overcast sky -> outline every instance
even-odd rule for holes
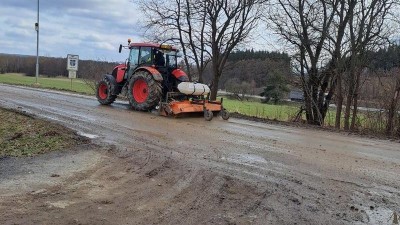
[[[88,59],[114,61],[122,61],[126,58],[126,54],[118,54],[118,48],[120,43],[125,44],[129,37],[136,41],[142,41],[142,36],[138,22],[140,17],[139,12],[133,3],[129,0],[84,0],[80,1],[76,0],[40,0],[40,44],[39,55],[57,57],[66,57],[67,54],[78,54],[81,59]],[[0,13],[0,53],[6,53],[32,55],[36,55],[36,33],[34,26],[37,19],[37,0],[1,0]]]
[[[126,44],[129,37],[134,41],[144,41],[143,32],[140,23],[141,18],[140,11],[131,0],[40,0],[40,41],[39,55],[43,56],[60,57],[65,57],[69,54],[76,54],[80,56],[80,59],[87,59],[113,61],[123,61],[128,57],[126,53],[119,54],[118,51],[119,44]],[[0,13],[0,53],[5,53],[31,55],[36,55],[36,33],[34,26],[37,19],[37,0],[1,0]],[[258,34],[260,38],[254,38],[255,42],[250,40],[251,46],[246,47],[265,50],[278,50],[275,44],[268,40],[274,40],[275,39],[267,36],[271,34],[260,28]]]

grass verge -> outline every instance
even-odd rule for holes
[[[30,156],[47,152],[60,150],[66,148],[72,147],[76,145],[89,142],[88,140],[76,134],[75,132],[60,125],[36,118],[18,111],[0,108],[0,158],[8,156]]]
[[[297,114],[299,110],[300,105],[288,105],[280,104],[282,105],[265,104],[258,101],[242,101],[226,98],[224,98],[223,103],[224,107],[230,112],[258,118],[263,118],[272,120],[287,121],[293,120]]]
[[[35,84],[36,82],[36,78],[23,75],[24,74],[10,73],[5,74],[0,74],[0,83],[11,84],[36,87],[51,89],[60,90],[70,91],[90,95],[94,95],[94,91],[84,80],[80,79],[72,79],[72,86],[71,83],[71,79],[63,77],[50,78],[44,77],[39,77],[38,80],[39,85]]]

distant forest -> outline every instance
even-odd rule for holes
[[[292,75],[291,57],[286,53],[249,50],[234,51],[229,57],[220,82],[220,88],[227,89],[231,86],[243,85],[247,88],[246,92],[252,94],[257,94],[267,85],[268,81],[271,77],[278,76],[285,78],[289,84],[294,77]],[[29,76],[35,76],[36,57],[32,56],[5,54],[0,54],[0,73],[23,73]],[[368,55],[371,59],[370,69],[377,70],[389,70],[400,66],[400,45],[393,45],[375,52],[369,52]],[[78,77],[88,79],[94,79],[100,75],[110,72],[117,63],[91,60],[80,60],[79,65]],[[40,74],[46,76],[52,77],[59,76],[68,76],[68,72],[66,69],[66,58],[44,57],[40,56]],[[212,79],[211,69],[207,67],[205,75],[205,82]]]
[[[242,93],[257,95],[261,93],[271,78],[275,76],[283,76],[287,82],[289,82],[292,74],[291,63],[291,59],[289,55],[285,53],[263,51],[247,50],[239,50],[241,51],[236,51],[230,54],[219,83],[219,88],[232,92],[244,94]],[[204,73],[204,80],[207,84],[211,81],[212,77],[211,65],[208,65]]]
[[[394,68],[399,68],[400,66],[400,45],[392,45],[387,48],[381,49],[379,51],[375,52],[371,52],[367,55],[372,63],[370,65],[371,69],[377,69],[390,70]]]
[[[36,70],[36,57],[34,56],[17,55],[9,54],[0,54],[0,73],[22,73],[28,76],[35,76]],[[106,73],[111,72],[116,63],[112,62],[97,61],[91,60],[79,60],[79,70],[76,75],[80,78],[89,79],[93,79],[99,76]],[[39,74],[50,77],[63,76],[68,76],[68,71],[66,70],[67,60],[66,58],[62,58],[48,57],[41,56],[39,59]]]

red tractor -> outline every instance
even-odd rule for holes
[[[104,76],[102,80],[97,83],[96,96],[99,102],[104,105],[108,105],[114,102],[118,95],[126,96],[132,108],[139,111],[145,111],[158,110],[160,115],[169,116],[169,115],[176,116],[183,114],[201,112],[206,120],[212,120],[214,113],[219,113],[224,120],[229,119],[229,113],[222,107],[222,97],[220,101],[209,101],[209,94],[210,90],[207,85],[193,82],[189,82],[189,79],[185,72],[180,69],[177,64],[177,60],[180,55],[179,51],[175,48],[169,45],[164,45],[149,43],[132,43],[128,39],[128,46],[124,46],[120,45],[119,52],[124,48],[128,48],[130,52],[129,56],[125,64],[120,64],[113,69],[112,73]]]

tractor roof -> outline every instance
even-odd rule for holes
[[[163,44],[159,45],[161,44],[151,43],[132,43],[128,46],[133,47],[147,47],[158,48],[172,50],[176,51],[177,49],[174,47],[170,45]]]

